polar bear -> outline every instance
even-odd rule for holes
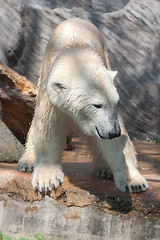
[[[125,128],[122,118],[117,109],[117,104],[119,96],[113,82],[117,72],[110,69],[109,64],[106,45],[98,29],[92,23],[81,19],[77,18],[64,21],[55,29],[50,39],[46,49],[41,69],[35,113],[28,135],[25,151],[20,160],[18,165],[20,171],[32,171],[34,165],[34,170],[32,180],[33,189],[42,193],[50,191],[57,188],[64,180],[64,174],[62,170],[61,160],[67,134],[69,131],[77,129],[87,142],[93,158],[93,163],[95,168],[102,175],[108,170],[112,172],[115,182],[117,188],[123,192],[139,192],[144,191],[150,187],[147,182],[138,171],[135,150]]]

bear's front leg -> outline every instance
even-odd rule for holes
[[[114,140],[113,141],[113,147],[116,151],[117,148],[117,156],[115,156],[115,160],[113,162],[112,169],[114,178],[117,188],[118,188],[123,192],[129,192],[133,193],[140,192],[147,190],[149,186],[147,182],[142,175],[138,171],[136,155],[133,144],[127,135],[122,135],[122,136]]]
[[[46,96],[46,98],[43,97],[39,103],[38,101],[36,108],[30,131],[29,132],[28,141],[26,145],[26,149],[19,163],[19,169],[23,171],[24,164],[28,164],[27,156],[30,157],[30,151],[32,145],[32,151],[34,151],[34,158],[32,162],[34,162],[34,169],[32,177],[32,184],[34,191],[38,191],[42,193],[50,191],[57,188],[64,180],[64,174],[62,170],[61,160],[66,138],[66,133],[68,125],[68,121],[66,115],[53,106]]]
[[[64,180],[64,174],[62,170],[61,160],[64,147],[65,143],[67,127],[67,117],[52,106],[51,103],[48,103],[42,112],[42,107],[38,106],[35,112],[35,115],[32,124],[32,141],[34,145],[35,158],[34,165],[34,171],[32,177],[32,184],[34,191],[39,191],[43,194],[47,192],[57,188]],[[27,155],[27,148],[26,153]]]
[[[150,187],[149,186],[147,182],[144,178],[139,172],[137,167],[137,163],[136,154],[132,143],[127,133],[128,132],[123,131],[122,135],[120,137],[110,140],[102,140],[98,139],[98,145],[102,152],[103,156],[103,158],[107,160],[108,165],[112,171],[116,186],[119,189],[123,192],[141,192],[146,190]]]

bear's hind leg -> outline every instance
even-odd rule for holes
[[[92,157],[93,166],[95,174],[99,177],[102,178],[109,178],[113,177],[112,172],[108,165],[106,160],[104,158],[102,152],[98,147],[97,143],[94,138],[95,137],[87,137],[87,141]]]

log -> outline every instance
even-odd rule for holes
[[[20,75],[6,66],[2,63],[0,61],[0,98],[2,105],[2,120],[21,143],[24,143],[30,124],[31,123],[34,112],[36,95],[37,93],[37,88],[29,81],[24,77]]]

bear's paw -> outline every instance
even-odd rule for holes
[[[39,192],[43,195],[46,193],[47,194],[53,190],[56,190],[64,181],[64,174],[61,169],[61,166],[57,165],[48,165],[50,166],[44,165],[37,165],[39,166],[35,167],[33,174],[32,181],[33,190],[36,192],[40,191]]]
[[[107,178],[108,179],[112,179],[113,178],[113,174],[111,170],[106,168],[102,168],[104,169],[100,169],[96,170],[96,174],[99,178],[106,179]]]
[[[18,165],[18,167],[19,171],[24,172],[33,172],[34,168],[34,160],[31,159],[33,158],[25,158],[25,156],[21,156],[23,157],[19,160]]]
[[[124,174],[117,174],[117,177],[115,173],[114,176],[114,177],[117,188],[123,192],[136,193],[142,192],[145,191],[149,188],[149,184],[148,183],[144,178],[138,171],[137,173],[132,176],[127,176]]]

